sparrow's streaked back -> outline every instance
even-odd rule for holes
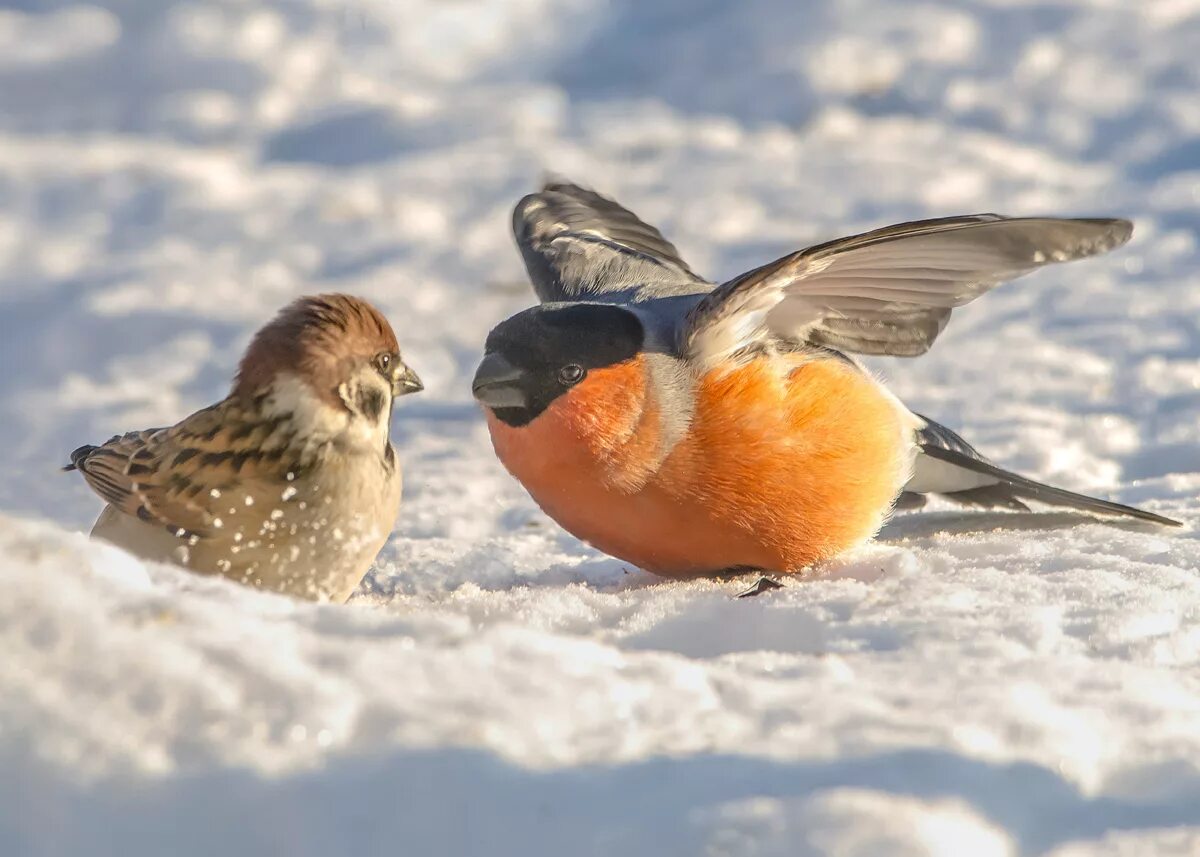
[[[424,389],[417,375],[403,362],[393,330],[380,312],[363,300],[337,293],[297,299],[256,334],[243,357],[230,396],[170,427],[127,433],[99,446],[83,446],[73,452],[68,470],[77,469],[107,503],[91,533],[146,559],[174,562],[201,573],[219,574],[244,583],[313,600],[345,601],[359,584],[392,529],[401,496],[401,471],[388,434],[394,398]]]

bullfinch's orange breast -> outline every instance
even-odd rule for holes
[[[658,405],[649,393],[641,359],[594,371],[527,426],[513,429],[489,415],[489,425],[498,457],[548,514],[570,532],[608,553],[661,575],[683,577],[737,568],[795,571],[865,541],[881,526],[906,478],[911,454],[896,406],[871,380],[853,367],[831,358],[786,365],[780,357],[764,357],[728,371],[713,371],[699,382],[690,428],[664,459],[659,453],[662,435]]]

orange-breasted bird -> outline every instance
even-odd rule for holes
[[[928,350],[956,307],[1043,265],[1097,255],[1126,243],[1133,226],[1121,219],[1012,218],[981,214],[904,223],[802,249],[717,286],[696,275],[659,231],[613,201],[570,183],[552,183],[518,202],[513,229],[540,303],[493,328],[473,383],[499,459],[549,516],[579,539],[660,576],[685,577],[744,570],[793,573],[862,543],[877,532],[897,505],[915,506],[931,493],[968,506],[1026,510],[1025,500],[1172,525],[1178,523],[1150,512],[1045,485],[996,467],[953,431],[907,409],[848,354],[915,356]]]

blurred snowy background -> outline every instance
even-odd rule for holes
[[[467,384],[489,326],[533,300],[507,230],[510,206],[549,169],[613,195],[664,230],[698,271],[720,279],[815,241],[910,218],[962,213],[1122,215],[1137,223],[1128,249],[1007,285],[959,313],[928,357],[874,363],[911,406],[958,429],[1001,465],[1196,522],[1200,474],[1200,0],[813,0],[274,0],[112,0],[96,4],[0,1],[0,366],[0,854],[380,854],[871,855],[1180,855],[1200,853],[1200,553],[1191,525],[1182,532],[1108,527],[1065,516],[918,514],[897,519],[877,543],[768,598],[732,601],[737,584],[666,584],[593,552],[554,528],[495,461]],[[428,391],[401,403],[393,428],[406,470],[406,498],[396,534],[361,594],[344,607],[303,605],[140,563],[81,537],[100,505],[78,478],[56,472],[70,449],[124,430],[168,423],[222,396],[247,336],[287,300],[322,289],[360,293],[384,308]]]

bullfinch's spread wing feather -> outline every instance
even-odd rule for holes
[[[93,490],[116,509],[149,523],[158,524],[179,537],[210,536],[219,525],[217,498],[238,482],[286,482],[289,465],[283,458],[290,432],[283,420],[262,422],[249,419],[235,398],[231,398],[196,413],[173,427],[132,432],[118,436],[99,446],[85,446],[73,451],[68,469],[78,469]]]
[[[695,274],[681,258],[675,247],[657,230],[620,205],[596,193],[568,183],[550,183],[519,201],[513,213],[513,230],[535,290],[541,302],[595,299],[609,295],[626,297],[644,289],[654,296],[693,291],[706,282]]]
[[[915,356],[924,353],[944,327],[953,308],[965,304],[995,286],[1051,263],[1069,261],[1106,252],[1128,241],[1133,227],[1127,220],[1112,219],[1005,218],[992,213],[904,223],[804,249],[749,272],[713,290],[690,313],[680,333],[684,353],[710,365],[765,338],[776,337],[865,354]]]

